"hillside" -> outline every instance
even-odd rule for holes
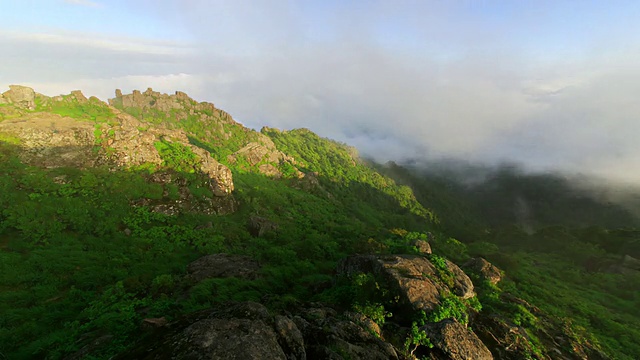
[[[545,227],[545,217],[532,235],[499,211],[510,214],[507,206],[496,206],[491,214],[479,205],[498,199],[497,193],[460,191],[459,185],[399,167],[390,172],[360,158],[354,148],[321,137],[308,130],[248,129],[211,103],[198,102],[181,92],[169,95],[149,90],[123,94],[118,90],[108,104],[78,92],[49,98],[25,87],[13,86],[0,99],[0,358],[98,359],[227,357],[370,359],[450,358],[563,359],[638,358],[640,351],[632,340],[637,333],[638,275],[632,267],[634,253],[622,253],[636,242],[635,232],[604,229],[613,223],[603,222],[597,231]],[[624,271],[618,275],[604,270],[614,264]],[[595,257],[593,269],[576,267]],[[625,264],[616,263],[618,255],[631,255]],[[479,255],[506,269],[506,274]],[[625,222],[614,210],[612,219]],[[559,267],[568,275],[556,278]],[[589,214],[603,210],[594,204]],[[587,285],[587,276],[599,280]]]

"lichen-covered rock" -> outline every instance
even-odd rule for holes
[[[258,277],[258,272],[260,268],[259,263],[248,256],[236,255],[220,253],[208,255],[202,257],[189,264],[187,268],[188,276],[195,281],[198,282],[208,278],[220,278],[235,277],[245,279],[254,279]]]
[[[2,94],[4,99],[18,107],[26,109],[32,110],[36,108],[35,99],[36,95],[35,91],[31,88],[25,86],[17,85],[9,85],[10,90],[5,92]]]
[[[496,284],[501,281],[502,277],[502,272],[495,266],[483,258],[479,256],[478,258],[474,258],[468,261],[463,267],[467,268],[479,274],[482,280],[486,280],[492,283],[492,284]]]
[[[210,184],[210,188],[215,196],[222,197],[229,195],[234,189],[232,174],[231,170],[214,159],[211,156],[208,152],[203,149],[193,146],[191,146],[191,150],[197,155],[199,156],[200,162],[200,171],[208,176],[211,181]]]
[[[440,359],[461,360],[493,360],[492,354],[478,337],[469,329],[465,326],[452,319],[446,319],[436,323],[429,323],[419,329],[426,333],[434,346],[434,351],[432,351],[432,358]]]
[[[453,290],[456,295],[464,299],[468,299],[475,296],[474,286],[471,280],[462,269],[452,262],[448,260],[446,261],[448,270],[453,274],[454,285],[453,286]]]
[[[392,360],[403,359],[392,345],[379,338],[353,321],[343,319],[332,309],[312,304],[310,308],[290,309],[295,314],[273,315],[263,305],[253,302],[231,304],[189,315],[175,322],[159,328],[144,338],[130,350],[119,355],[114,359],[276,359],[299,360],[313,359]]]
[[[434,265],[426,258],[422,256],[399,255],[376,256],[372,255],[355,255],[342,260],[338,265],[338,274],[349,276],[360,273],[370,273],[381,278],[389,289],[400,298],[398,309],[394,311],[394,315],[408,319],[412,318],[413,314],[422,310],[428,313],[434,310],[440,303],[440,299],[444,293],[448,291],[446,285],[437,280],[439,275]]]

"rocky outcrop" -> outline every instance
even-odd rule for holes
[[[150,165],[159,168],[163,167],[164,161],[155,145],[160,141],[176,143],[187,148],[197,156],[197,168],[193,169],[209,180],[207,186],[214,197],[213,199],[195,199],[188,191],[186,184],[181,187],[180,198],[169,201],[165,199],[158,200],[142,199],[138,205],[149,205],[156,211],[171,215],[184,211],[221,214],[235,211],[236,203],[230,196],[234,189],[231,171],[212,157],[208,151],[191,144],[185,132],[181,130],[171,129],[161,124],[152,126],[105,104],[93,97],[88,99],[79,91],[74,91],[69,95],[50,98],[35,93],[31,88],[11,85],[11,89],[2,95],[12,106],[2,108],[2,114],[9,114],[0,124],[0,132],[19,139],[20,150],[18,154],[25,163],[48,168],[63,167],[77,167],[84,168],[102,165],[114,168],[120,167],[127,168]],[[21,105],[28,109],[37,96],[47,108],[57,104],[73,108],[85,103],[91,108],[101,108],[105,114],[110,114],[110,121],[91,122],[59,115],[48,112],[32,112],[20,110]],[[161,184],[166,185],[171,182],[170,178]],[[210,105],[200,105],[204,109],[208,109]],[[17,111],[11,112],[4,111],[10,108]]]
[[[280,160],[277,154],[273,153],[272,150],[261,144],[253,142],[248,144],[236,152],[232,155],[229,155],[229,161],[233,163],[237,162],[237,157],[240,156],[244,157],[248,163],[252,166],[256,165],[263,160],[270,162],[277,162]]]
[[[251,235],[255,237],[261,237],[268,233],[272,232],[276,232],[278,228],[277,224],[263,217],[255,216],[250,216],[248,224],[248,229]]]
[[[447,270],[452,274],[453,278],[453,291],[455,294],[463,299],[468,299],[474,297],[476,294],[474,290],[474,286],[471,280],[462,269],[452,262],[446,259]]]
[[[277,150],[272,140],[266,135],[252,131],[233,120],[230,115],[207,102],[197,102],[189,97],[185,93],[178,91],[173,95],[159,93],[150,88],[143,92],[135,90],[130,94],[122,94],[121,90],[116,90],[116,97],[109,100],[109,104],[123,112],[135,115],[139,120],[175,126],[176,121],[189,123],[191,127],[197,128],[198,138],[211,144],[223,146],[228,146],[227,141],[234,137],[234,142],[239,143],[240,149],[236,148],[234,153],[228,156],[226,160],[231,164],[239,163],[240,168],[247,164],[247,170],[254,170],[267,176],[276,177],[283,176],[278,166],[285,162],[295,168],[295,159]],[[302,175],[298,170],[297,175]]]
[[[265,175],[273,177],[279,177],[283,175],[274,164],[278,164],[286,162],[293,166],[295,165],[295,159],[278,150],[272,140],[263,134],[258,134],[259,138],[259,142],[252,142],[246,145],[234,153],[228,156],[228,161],[231,163],[237,163],[240,158],[245,159],[251,167],[256,167],[259,172]],[[297,171],[298,177],[302,177],[302,173]]]
[[[187,147],[198,156],[199,171],[211,178],[211,189],[216,196],[226,196],[234,190],[231,172],[228,168],[212,158],[208,152],[190,143],[186,133],[181,130],[172,130],[160,125],[151,127],[131,116],[114,109],[117,115],[117,123],[100,129],[100,142],[102,146],[109,154],[107,161],[119,166],[137,166],[145,164],[161,165],[163,161],[154,144],[161,140],[171,142],[176,142]]]
[[[169,325],[170,331],[159,331],[152,335],[152,343],[119,356],[119,359],[234,359],[240,360],[249,359],[279,359],[286,360],[287,356],[279,345],[278,336],[273,327],[273,320],[266,308],[258,303],[239,303],[219,311],[210,311],[193,316]]]
[[[308,173],[302,173],[291,183],[292,187],[303,190],[307,192],[331,199],[333,199],[333,195],[324,188],[320,182],[319,175],[317,172],[310,172]]]
[[[277,314],[274,319],[274,329],[278,335],[279,343],[285,354],[288,354],[287,358],[294,360],[302,360],[307,358],[303,333],[298,328],[295,322],[291,318]]]
[[[400,298],[399,306],[393,313],[408,320],[416,313],[420,311],[431,312],[440,304],[440,299],[447,293],[451,291],[457,295],[466,298],[474,296],[473,285],[468,277],[453,263],[447,263],[453,274],[453,284],[447,285],[445,280],[440,278],[441,274],[438,270],[426,257],[407,255],[388,255],[384,256],[368,255],[357,255],[346,258],[338,264],[338,274],[349,276],[360,273],[369,273],[380,278],[394,294]]]
[[[483,258],[479,257],[477,258],[473,258],[463,265],[463,267],[469,269],[474,272],[478,274],[482,280],[486,280],[493,284],[496,284],[501,281],[502,277],[502,273],[500,269],[499,269]]]
[[[427,255],[432,253],[432,250],[430,244],[426,241],[418,239],[414,240],[412,244],[418,252],[419,253],[423,255]]]
[[[559,321],[522,299],[507,293],[503,293],[499,296],[503,307],[520,307],[534,315],[537,324],[534,328],[528,327],[529,332],[522,326],[515,323],[513,319],[493,312],[481,312],[475,316],[471,325],[479,338],[488,348],[496,359],[515,360],[534,357],[541,359],[586,360],[584,359],[601,360],[610,359],[607,355],[602,352],[588,340],[575,332],[570,325],[570,320]],[[535,342],[532,336],[536,337]]]
[[[444,299],[455,295],[460,299],[468,299],[475,296],[474,286],[469,277],[454,263],[434,255],[417,256],[413,255],[357,255],[346,258],[338,264],[338,273],[349,277],[361,273],[373,274],[376,280],[376,286],[388,291],[391,298],[396,299],[384,307],[393,314],[383,332],[395,345],[404,343],[403,335],[398,338],[398,334],[406,334],[413,321],[423,312],[428,318],[433,311],[441,311]],[[428,335],[435,347],[432,351],[420,345],[416,354],[427,355],[434,359],[492,359],[491,353],[471,330],[462,324],[451,319],[433,323],[426,323],[420,330]]]
[[[7,103],[13,104],[17,107],[30,110],[34,110],[36,107],[35,101],[36,95],[35,91],[31,88],[23,86],[17,85],[9,85],[10,90],[3,93],[2,96],[3,100]]]
[[[236,255],[220,253],[218,254],[207,255],[196,260],[188,265],[187,270],[188,274],[187,277],[197,282],[210,278],[220,278],[233,277],[245,279],[257,279],[260,268],[259,263],[248,256]]]
[[[19,155],[24,162],[32,165],[50,168],[57,167],[92,167],[98,163],[99,155],[93,152],[94,137],[93,133],[94,129],[92,124],[77,121],[54,114],[44,113],[28,113],[0,122],[0,133],[6,133],[20,139],[20,150]]]
[[[507,360],[517,360],[526,358],[533,353],[533,347],[530,341],[529,335],[527,334],[525,329],[512,323],[511,321],[501,316],[494,314],[482,315],[477,317],[473,324],[474,331],[484,344],[490,348],[496,358]]]
[[[335,310],[318,304],[298,310],[292,319],[303,334],[305,342],[307,357],[311,359],[395,359],[402,358],[400,354],[391,344],[387,343],[356,321],[341,318]]]
[[[192,108],[199,111],[217,111],[212,103],[198,103],[192,99],[185,93],[177,90],[174,95],[169,95],[154,91],[150,87],[146,91],[142,92],[138,90],[134,90],[131,94],[124,95],[120,89],[116,89],[115,93],[116,97],[109,100],[109,104],[116,107],[127,108],[134,108],[147,109],[152,108],[156,110],[167,114],[174,110],[179,110],[187,108]]]
[[[207,124],[211,133],[222,134],[226,140],[232,135],[229,133],[225,133],[224,124],[231,124],[238,125],[229,114],[219,109],[215,108],[214,104],[206,102],[197,102],[181,91],[177,91],[171,95],[161,93],[149,88],[143,92],[135,90],[130,94],[123,94],[121,90],[116,89],[115,93],[116,97],[109,100],[109,104],[114,107],[126,111],[134,108],[143,120],[149,118],[154,120],[171,117],[179,121],[184,121],[189,119],[189,117],[197,117],[200,122]]]
[[[150,334],[133,349],[116,357],[116,359],[278,359],[296,360],[317,359],[400,359],[398,353],[394,347],[375,336],[351,320],[340,319],[334,309],[312,304],[308,307],[293,310],[288,315],[272,314],[263,305],[252,302],[243,302],[224,306],[188,316]]]
[[[431,323],[427,324],[421,328],[428,336],[433,345],[435,350],[431,354],[431,359],[454,360],[493,360],[492,354],[478,337],[469,329],[465,326],[452,319],[446,319],[436,323]]]

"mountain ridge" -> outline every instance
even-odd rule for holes
[[[232,351],[233,346],[213,349],[205,342],[168,349],[166,344],[183,341],[188,333],[210,337],[225,328],[242,338],[247,324],[254,324],[274,353],[290,358],[411,358],[416,355],[445,359],[464,353],[500,358],[607,358],[597,340],[581,325],[571,325],[568,314],[582,320],[582,312],[547,306],[553,302],[526,291],[527,284],[539,285],[524,275],[541,262],[548,268],[570,264],[554,258],[582,245],[576,261],[586,261],[598,254],[597,275],[616,284],[634,278],[633,259],[625,261],[631,274],[617,277],[601,271],[614,260],[600,246],[616,238],[609,232],[593,237],[587,248],[579,231],[543,228],[529,236],[519,227],[492,228],[480,215],[461,209],[469,204],[459,195],[413,172],[411,186],[359,157],[353,147],[320,137],[309,130],[248,129],[211,103],[199,103],[180,91],[171,96],[150,90],[121,94],[106,103],[78,92],[49,98],[25,87],[13,86],[0,97],[0,183],[2,259],[2,310],[8,320],[0,324],[0,353],[22,358],[40,357],[63,358],[142,356],[140,348],[162,346],[151,358],[186,355],[189,351]],[[601,318],[606,350],[626,356],[611,339],[613,318]],[[567,240],[555,257],[541,254],[535,241],[551,245],[559,236]],[[496,263],[524,285],[497,276],[501,271],[477,259],[480,255]],[[613,295],[624,309],[635,300],[630,288]],[[194,268],[212,276],[195,281]],[[168,336],[169,343],[150,343],[156,336]],[[546,306],[544,311],[526,301],[535,298]],[[459,229],[465,243],[447,236]],[[352,258],[348,271],[337,264]],[[446,333],[469,339],[455,342]],[[364,352],[372,343],[380,352]],[[569,275],[579,278],[582,270],[572,270]],[[249,309],[245,315],[227,309]],[[141,336],[140,328],[156,328]],[[596,310],[589,301],[585,314]],[[36,325],[27,318],[40,318]],[[349,330],[360,334],[349,338]]]

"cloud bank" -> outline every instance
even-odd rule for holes
[[[363,153],[383,160],[452,157],[489,163],[514,160],[536,170],[557,169],[595,174],[626,181],[640,182],[640,124],[636,118],[640,111],[640,104],[636,99],[640,85],[640,31],[630,19],[638,13],[635,8],[616,13],[593,7],[573,8],[570,3],[540,2],[537,6],[456,4],[439,2],[361,2],[209,1],[192,0],[187,2],[167,1],[152,2],[136,1],[122,5],[122,11],[144,15],[190,36],[188,40],[180,42],[103,34],[95,41],[89,36],[59,32],[48,34],[0,32],[0,46],[12,52],[0,59],[0,84],[25,83],[44,93],[54,94],[80,88],[88,94],[109,98],[115,88],[130,89],[151,87],[160,91],[184,90],[200,101],[211,101],[248,126],[256,128],[266,125],[285,129],[307,127],[322,135],[355,145]]]

